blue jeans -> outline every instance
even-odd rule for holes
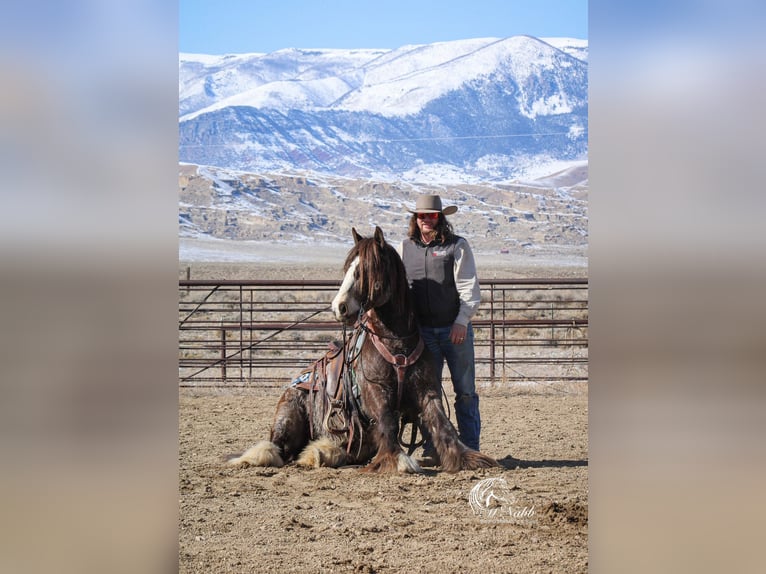
[[[475,389],[475,373],[474,332],[470,322],[467,327],[466,340],[461,344],[454,345],[449,338],[451,326],[443,327],[420,327],[421,336],[432,355],[435,362],[437,376],[441,387],[443,369],[445,360],[449,369],[455,395],[455,412],[457,420],[460,440],[471,449],[479,450],[481,423],[479,409],[479,399]],[[431,442],[427,436],[424,451],[434,450]]]

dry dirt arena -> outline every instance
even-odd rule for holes
[[[241,452],[259,439],[267,438],[281,389],[179,389],[179,571],[183,573],[326,572],[395,573],[584,572],[588,571],[588,384],[532,387],[480,388],[482,424],[482,451],[500,460],[501,468],[451,474],[428,468],[423,475],[368,475],[355,468],[306,470],[293,465],[280,468],[229,467],[225,463],[226,455]],[[268,262],[269,253],[258,253],[258,263],[181,263],[178,277],[209,278],[339,278],[343,255],[330,254],[321,267],[290,261]],[[557,277],[588,276],[586,267],[548,267],[531,261],[507,262],[476,256],[484,277]],[[482,479],[504,479],[506,488],[492,490],[505,501],[477,515],[468,501],[471,491]]]
[[[428,468],[423,475],[368,475],[355,468],[307,470],[292,465],[281,468],[230,467],[225,464],[224,455],[239,452],[268,435],[280,389],[181,389],[179,399],[180,481],[179,572],[354,572],[373,573],[416,572],[460,573],[481,572],[587,572],[588,562],[588,399],[585,385],[542,389],[480,388],[482,423],[482,451],[500,460],[501,468],[451,474]],[[475,512],[468,499],[473,487],[486,478],[504,478],[506,489],[494,482],[494,491],[504,501]]]

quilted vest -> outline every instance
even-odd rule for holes
[[[452,325],[458,314],[460,307],[460,302],[454,278],[454,258],[455,247],[459,237],[455,236],[449,243],[425,245],[418,241],[408,239],[403,242],[402,259],[406,269],[408,281],[414,297],[417,316],[421,325],[432,327],[443,327]]]

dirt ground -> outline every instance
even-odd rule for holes
[[[483,572],[587,572],[588,560],[588,399],[585,385],[563,389],[480,389],[482,422],[482,451],[500,460],[502,468],[451,474],[428,468],[424,475],[367,475],[354,468],[305,470],[292,465],[281,468],[230,467],[225,464],[225,455],[241,452],[258,439],[267,438],[280,389],[181,389],[179,397],[180,483],[179,572],[361,572],[368,573],[419,572],[458,573]],[[491,478],[505,479],[505,485],[494,482],[495,496],[505,496],[493,508],[473,508],[468,496],[480,481]]]
[[[367,475],[354,468],[306,470],[292,465],[280,469],[226,466],[225,455],[241,452],[258,440],[267,438],[281,388],[243,389],[179,389],[179,571],[183,573],[266,572],[454,573],[519,572],[586,572],[588,567],[588,402],[587,383],[564,386],[481,387],[482,451],[500,460],[502,468],[451,474],[428,468],[423,475]],[[180,263],[178,277],[207,278],[340,278],[341,256],[320,266],[291,262]],[[486,277],[551,277],[588,276],[584,267],[506,265],[503,261],[481,267]],[[475,508],[469,501],[472,492],[494,477],[506,483],[493,482],[490,492],[502,499],[491,508]]]

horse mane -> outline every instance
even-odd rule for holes
[[[413,310],[411,296],[405,268],[401,258],[393,246],[384,240],[381,232],[376,227],[376,236],[367,238],[356,235],[356,242],[353,248],[348,253],[344,266],[344,270],[348,269],[352,262],[358,257],[359,261],[357,270],[359,274],[358,280],[370,300],[385,287],[391,290],[390,304],[401,314],[408,317]]]

